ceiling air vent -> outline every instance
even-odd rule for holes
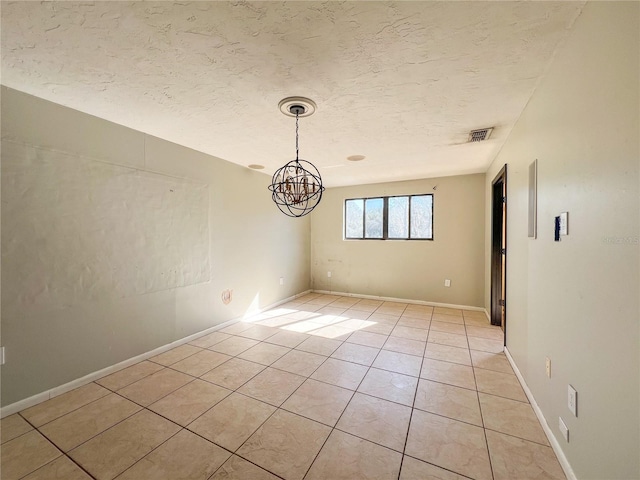
[[[468,142],[478,142],[486,140],[490,137],[493,128],[484,128],[470,131],[469,135]]]

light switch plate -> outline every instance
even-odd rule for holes
[[[568,385],[568,406],[569,410],[573,413],[573,415],[577,417],[577,391],[570,385]]]
[[[569,442],[569,430],[568,428],[561,417],[559,417],[559,429],[566,441]]]
[[[560,215],[560,232],[559,232],[561,236],[565,236],[568,235],[568,212],[562,212]]]

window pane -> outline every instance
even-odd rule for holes
[[[416,238],[429,239],[433,238],[432,229],[433,195],[424,195],[422,196],[415,196],[411,197],[411,238]]]
[[[365,200],[365,238],[383,238],[383,207],[384,203],[382,198],[375,198]]]
[[[407,197],[390,197],[388,200],[388,238],[408,238],[409,198]]]
[[[363,238],[363,212],[364,202],[361,198],[356,200],[347,200],[346,203],[346,233],[345,231],[346,238]]]

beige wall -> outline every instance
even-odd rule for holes
[[[565,44],[560,48],[549,70],[487,174],[487,242],[489,247],[490,183],[501,167],[508,163],[507,346],[579,479],[623,479],[640,478],[639,276],[639,58],[640,6],[637,2],[619,3],[588,3]],[[527,238],[527,190],[528,164],[538,158],[538,239]],[[553,241],[554,216],[569,211],[569,235],[557,243]],[[567,408],[567,384],[578,390],[578,418],[574,417]],[[558,429],[558,416],[564,419],[570,430],[570,443],[566,443]],[[486,250],[487,275],[485,305],[489,305],[489,248]],[[552,360],[552,378],[545,376],[545,356]]]
[[[312,266],[312,285],[314,289],[470,306],[483,306],[484,280],[483,250],[484,246],[484,174],[477,174],[420,180],[327,189],[321,204],[311,216]],[[379,241],[343,240],[343,211],[345,199],[352,198],[422,193],[434,193],[434,241]],[[444,287],[444,279],[451,279],[451,287]],[[333,273],[331,278],[326,277],[329,270]]]
[[[267,187],[270,177],[148,135],[9,89],[2,88],[2,333],[7,361],[2,368],[2,405],[7,405],[244,314],[250,308],[267,305],[309,288],[309,220],[284,217],[271,202]],[[233,300],[227,307],[221,302],[221,290],[233,288]],[[285,277],[285,286],[279,286],[279,277]]]

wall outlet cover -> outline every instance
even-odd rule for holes
[[[545,358],[546,368],[546,374],[548,378],[551,378],[551,361],[549,357],[547,357]]]
[[[559,217],[560,219],[560,229],[559,233],[562,237],[568,235],[568,212],[562,212]]]
[[[451,280],[449,279],[445,279],[445,287],[450,287],[451,285]]]

